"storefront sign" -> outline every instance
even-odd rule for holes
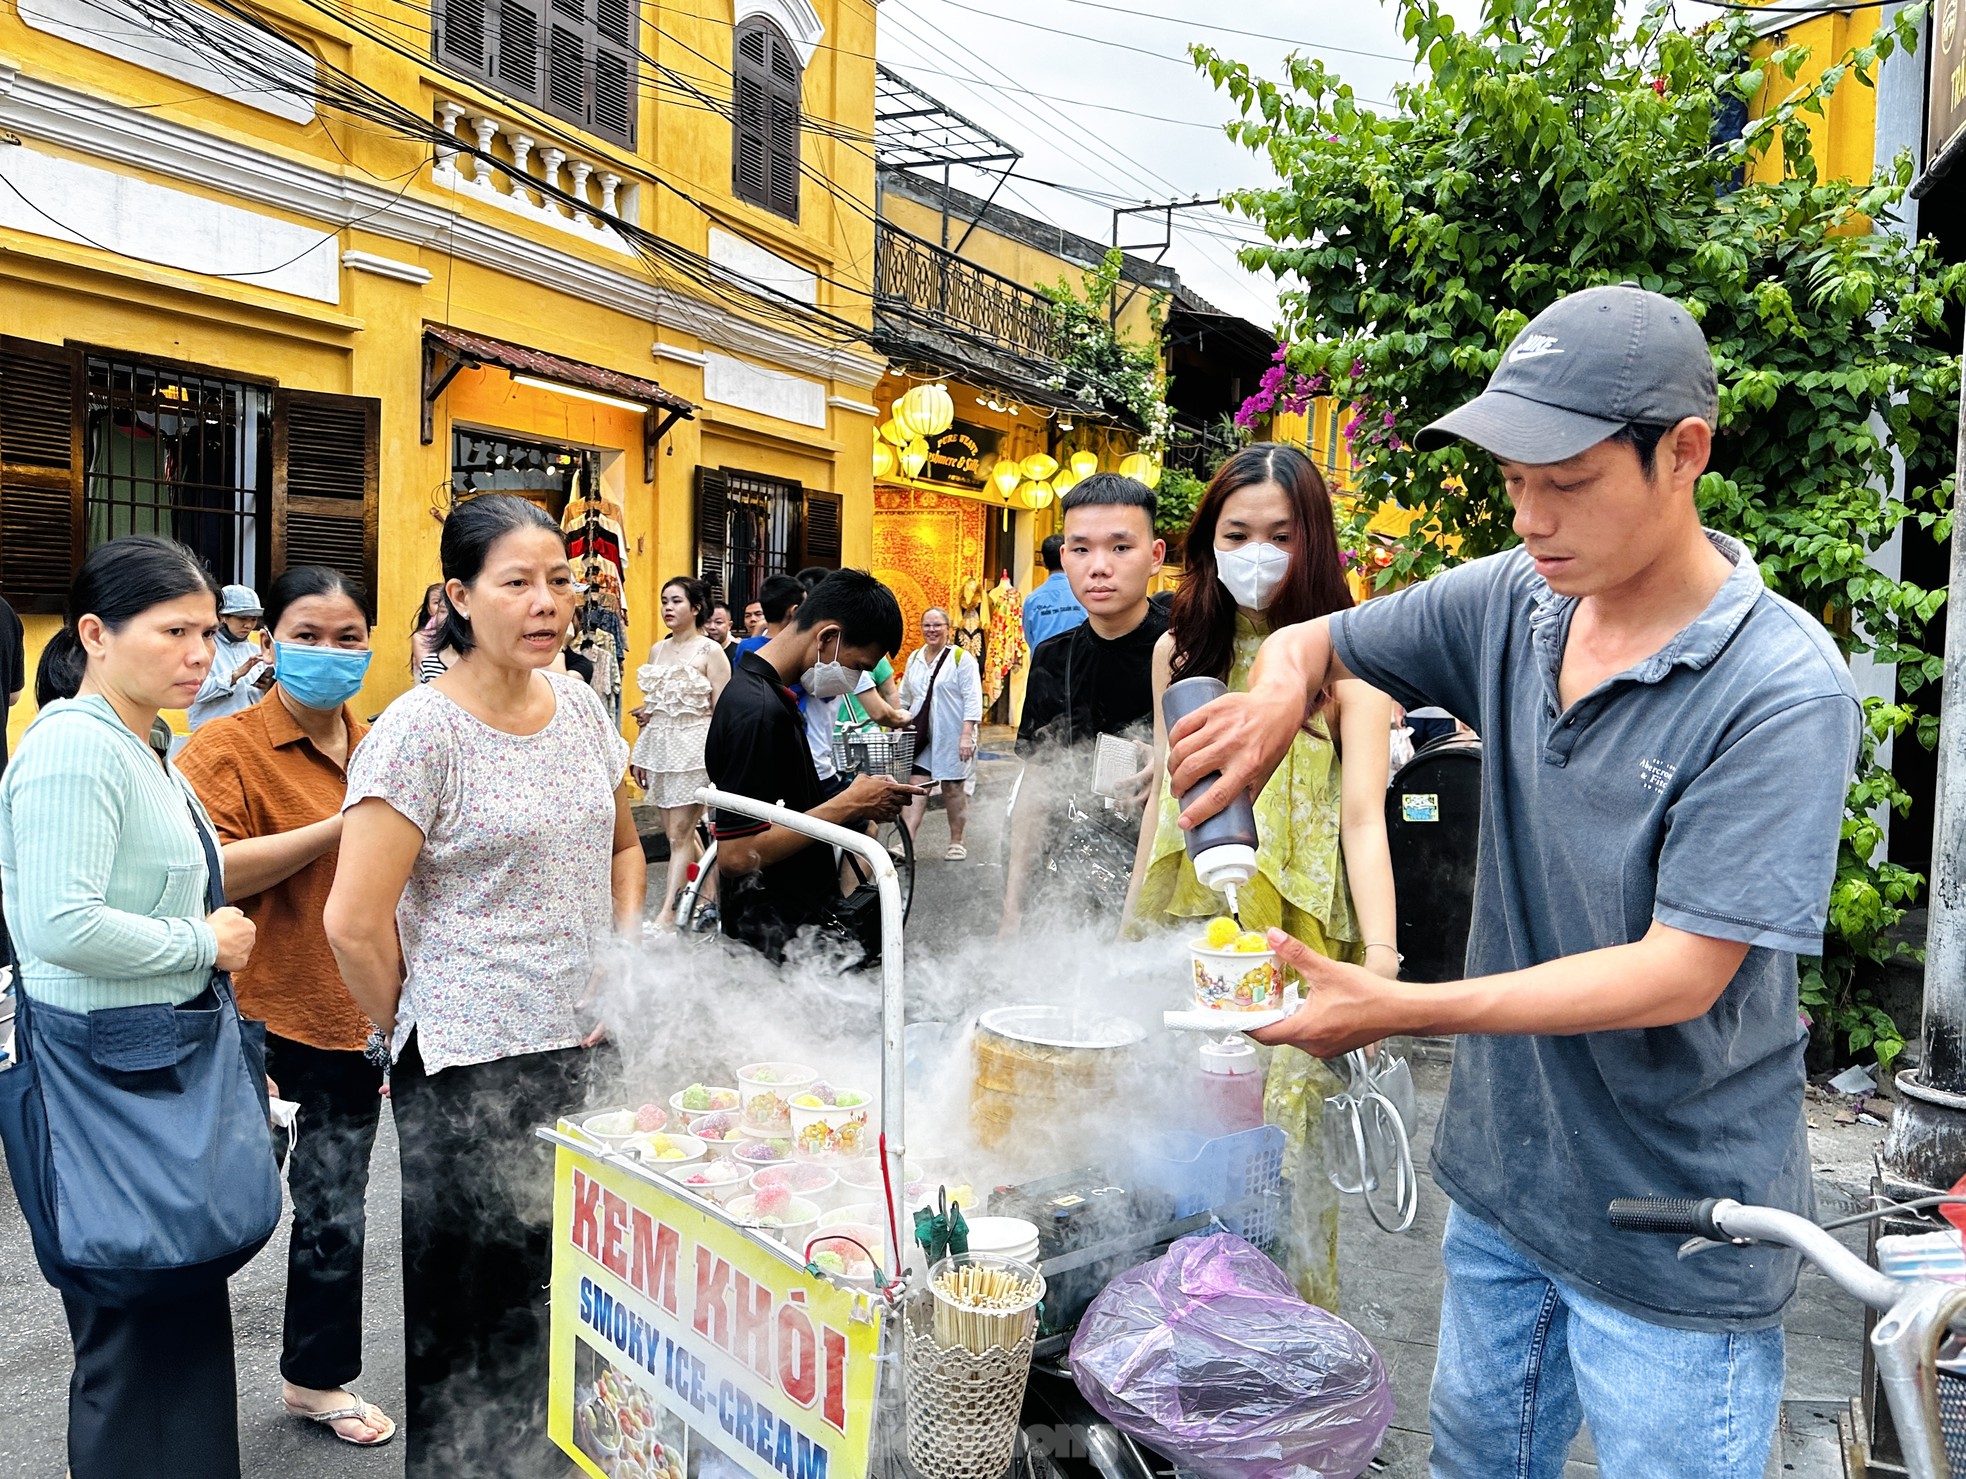
[[[677,1418],[690,1429],[688,1443],[712,1445],[758,1479],[866,1479],[876,1384],[877,1325],[855,1313],[859,1296],[802,1272],[703,1212],[684,1194],[666,1192],[597,1159],[561,1147],[557,1153],[551,1317],[550,1435],[591,1476],[618,1479],[626,1451],[647,1479],[681,1479],[678,1442],[668,1436]]]
[[[928,460],[919,477],[920,481],[973,490],[984,489],[996,459],[1003,434],[998,430],[956,420],[947,431],[930,440]]]
[[[1931,9],[1928,87],[1927,168],[1938,162],[1966,127],[1966,14],[1966,0],[1937,0]]]

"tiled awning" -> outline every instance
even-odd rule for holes
[[[645,405],[643,436],[643,478],[652,483],[655,477],[655,447],[678,419],[693,418],[695,404],[653,381],[447,326],[425,324],[422,347],[421,443],[429,446],[434,440],[434,404],[461,369],[489,366],[563,386],[573,393],[585,392]]]
[[[692,417],[695,407],[689,400],[663,388],[657,382],[447,326],[425,325],[425,341],[447,357],[469,368],[488,365],[647,404],[651,409],[672,411],[683,417]]]

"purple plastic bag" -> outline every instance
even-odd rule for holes
[[[1356,1479],[1377,1451],[1393,1416],[1393,1400],[1379,1355],[1366,1338],[1339,1317],[1305,1302],[1274,1263],[1244,1239],[1220,1233],[1177,1241],[1164,1256],[1120,1275],[1089,1305],[1071,1345],[1071,1369],[1084,1399],[1115,1426],[1206,1479]]]

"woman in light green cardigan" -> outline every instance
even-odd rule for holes
[[[31,1000],[74,1011],[189,1001],[205,989],[214,969],[241,969],[250,957],[255,927],[236,907],[209,913],[206,856],[195,827],[211,828],[194,794],[168,761],[169,730],[158,713],[187,706],[212,662],[218,588],[192,551],[169,540],[126,537],[91,551],[68,594],[65,624],[43,654],[36,682],[37,716],[0,781],[0,876],[18,959],[18,986]],[[236,1479],[239,1473],[233,1345],[227,1287],[220,1279],[192,1298],[118,1309],[63,1294],[75,1355],[67,1423],[72,1479]]]

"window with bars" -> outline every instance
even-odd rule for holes
[[[782,31],[768,20],[753,17],[737,28],[734,40],[734,79],[733,194],[796,222],[800,215],[801,153],[801,66],[797,53]]]
[[[711,587],[714,595],[738,610],[756,598],[769,575],[794,572],[812,566],[838,568],[841,562],[841,500],[838,494],[805,489],[801,483],[733,469],[699,467],[696,471],[697,575]]]
[[[630,147],[635,145],[639,70],[639,12],[636,0],[442,0],[434,9],[433,53],[439,62],[489,84],[514,100],[531,103],[600,137]]]
[[[146,533],[180,540],[195,549],[221,581],[254,584],[296,563],[340,568],[374,591],[379,407],[372,399],[286,389],[208,368],[0,336],[0,594],[23,611],[56,611],[87,548],[120,536]]]
[[[85,501],[87,549],[132,533],[173,538],[193,548],[221,581],[258,585],[267,530],[262,521],[272,489],[272,388],[134,360],[86,357]]]

